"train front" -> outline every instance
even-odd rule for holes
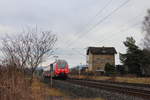
[[[69,73],[69,68],[68,63],[64,60],[58,60],[56,61],[55,70],[55,76],[61,78],[67,78],[67,77]]]

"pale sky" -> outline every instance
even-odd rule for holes
[[[150,0],[0,0],[0,36],[3,36],[5,33],[10,34],[20,33],[24,28],[29,27],[33,27],[37,25],[40,30],[50,30],[57,35],[58,39],[57,46],[56,44],[57,49],[56,49],[55,53],[60,59],[64,59],[69,62],[70,68],[79,64],[86,64],[86,48],[90,46],[108,46],[115,47],[118,53],[121,52],[125,52],[125,48],[122,43],[127,36],[133,36],[136,40],[138,45],[142,44],[141,43],[141,39],[143,38],[142,33],[142,22],[147,13],[146,11],[150,8]],[[47,65],[55,59],[53,58],[47,60],[43,65]],[[116,64],[120,64],[118,55],[116,55]]]

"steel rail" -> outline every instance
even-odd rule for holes
[[[75,84],[88,87],[99,89],[110,91],[117,92],[130,95],[144,98],[150,98],[150,90],[139,89],[131,87],[129,87],[125,86],[125,87],[123,86],[111,84],[110,83],[108,84],[107,82],[105,83],[98,82],[85,80],[69,79],[67,80],[65,80],[65,81]]]
[[[115,82],[108,80],[99,80],[85,79],[73,78],[69,78],[69,80],[82,80],[96,82],[105,83],[109,84],[107,83],[119,85],[130,86],[140,87],[143,88],[141,87],[145,88],[149,88],[150,90],[150,84],[144,84],[138,83],[134,83],[120,82]]]

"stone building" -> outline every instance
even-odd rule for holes
[[[106,63],[111,63],[109,64],[115,65],[115,54],[117,53],[114,47],[88,47],[87,52],[87,60],[88,70],[91,71],[97,71],[104,72],[104,68]]]

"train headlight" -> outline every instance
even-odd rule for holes
[[[60,71],[60,69],[57,69],[57,71]]]
[[[68,73],[70,71],[67,69],[65,69],[65,72]]]

